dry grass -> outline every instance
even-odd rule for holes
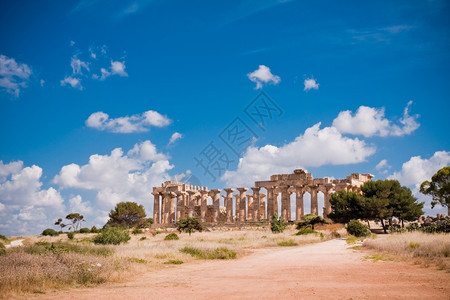
[[[392,234],[383,238],[373,239],[366,239],[363,244],[364,248],[373,249],[386,255],[402,259],[413,259],[417,264],[421,263],[427,265],[431,264],[435,265],[440,269],[450,269],[450,234],[428,234],[420,232],[410,232],[408,233]]]
[[[69,241],[66,235],[54,237],[43,237],[39,236],[23,237],[25,246],[8,250],[6,255],[0,256],[0,298],[26,293],[41,293],[49,290],[77,286],[88,286],[113,281],[121,281],[151,269],[156,270],[171,265],[176,268],[179,263],[199,263],[204,260],[199,260],[188,253],[179,251],[185,247],[198,249],[204,253],[219,253],[215,256],[208,255],[208,259],[231,259],[235,257],[233,253],[240,257],[249,253],[252,249],[270,247],[277,247],[287,241],[292,245],[296,244],[301,245],[318,242],[333,238],[331,233],[339,228],[322,228],[323,238],[319,235],[311,235],[295,236],[297,230],[291,225],[284,233],[272,234],[269,229],[264,230],[222,231],[218,228],[213,232],[196,232],[190,236],[185,233],[179,234],[179,240],[163,240],[169,231],[162,234],[153,235],[149,232],[130,236],[131,240],[125,244],[114,246],[101,246],[93,245],[91,241],[95,234],[76,234],[74,240]],[[48,251],[49,244],[62,245],[60,250],[57,246]]]

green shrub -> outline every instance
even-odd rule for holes
[[[57,253],[77,253],[87,255],[103,256],[105,257],[110,256],[114,253],[113,249],[106,247],[92,246],[87,246],[66,242],[56,242],[52,243],[46,242],[36,242],[35,244],[23,247],[25,252],[31,254]]]
[[[190,234],[196,231],[200,232],[204,230],[204,226],[202,222],[199,218],[195,217],[188,217],[186,218],[180,219],[176,224],[177,229],[180,233],[182,232],[186,232]]]
[[[90,230],[91,233],[98,233],[101,231],[95,227],[97,226],[92,226],[92,228]]]
[[[67,232],[67,236],[70,240],[74,239],[75,233],[73,232]]]
[[[421,228],[422,231],[426,233],[450,233],[450,221],[449,219],[445,219],[443,220],[439,220],[436,222],[429,225],[426,225]]]
[[[6,249],[3,243],[0,243],[0,256],[6,254]]]
[[[174,233],[171,233],[167,235],[166,236],[164,239],[165,240],[179,240],[179,239],[178,235]]]
[[[53,229],[49,228],[48,228],[46,229],[42,232],[42,235],[47,236],[57,236],[60,234]]]
[[[416,231],[420,230],[420,226],[416,223],[412,223],[410,224],[406,227],[407,232],[408,231],[409,232]]]
[[[179,250],[179,251],[183,253],[188,254],[198,259],[204,259],[206,255],[205,254],[203,251],[197,248],[191,247],[187,247],[187,246],[183,248]]]
[[[144,233],[141,229],[137,228],[133,230],[132,233],[133,234],[135,235],[139,234],[143,234]]]
[[[280,219],[276,213],[273,216],[272,220],[270,223],[271,227],[270,227],[272,232],[275,233],[281,233],[285,230],[287,226],[287,222],[283,221],[281,218]]]
[[[401,233],[406,232],[406,229],[402,228],[399,226],[389,226],[388,229],[389,232],[392,233]]]
[[[357,237],[361,237],[370,235],[370,231],[369,231],[368,227],[361,223],[357,220],[351,220],[347,225],[347,231],[348,233]]]
[[[164,262],[164,264],[183,264],[183,261],[179,260],[171,260]]]
[[[304,229],[300,229],[296,234],[297,235],[302,235],[315,234],[319,234],[318,232],[310,228],[302,228]]]
[[[151,234],[154,236],[155,236],[162,233],[161,231],[156,231]]]
[[[97,244],[111,244],[118,245],[122,243],[124,243],[130,240],[130,236],[128,232],[122,229],[115,227],[108,227],[104,229],[103,229],[101,233],[97,236],[94,239],[94,243]]]
[[[236,253],[235,251],[224,247],[220,247],[215,249],[207,254],[208,259],[235,259],[237,254]]]
[[[0,240],[2,240],[6,242],[9,242],[9,239],[5,236],[0,234]]]
[[[91,232],[89,228],[81,228],[79,231],[79,233],[85,234],[86,233],[90,233]]]
[[[141,241],[142,241],[147,239],[148,238],[144,236],[139,239]]]
[[[278,246],[282,246],[287,247],[292,246],[296,246],[299,244],[295,242],[296,241],[290,240],[288,241],[283,241],[278,243]]]
[[[341,236],[338,232],[334,231],[332,232],[331,233],[331,237],[334,238],[341,238]]]
[[[198,259],[232,259],[236,258],[237,254],[235,251],[224,247],[220,247],[215,249],[211,251],[203,251],[197,248],[191,247],[185,247],[181,249],[180,248],[180,252],[188,254]]]

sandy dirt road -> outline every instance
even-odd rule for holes
[[[348,249],[344,240],[332,240],[326,242],[297,247],[261,249],[248,256],[233,261],[209,261],[196,264],[168,266],[162,270],[146,273],[126,283],[102,285],[94,288],[74,289],[33,296],[32,299],[185,299],[391,299],[450,299],[450,273],[402,262],[381,261],[375,262],[363,259],[367,253]]]

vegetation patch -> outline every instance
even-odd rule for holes
[[[163,263],[166,264],[173,264],[177,265],[185,263],[184,262],[180,260],[169,260]]]
[[[368,227],[361,223],[357,220],[352,220],[348,223],[347,228],[347,232],[352,235],[358,237],[364,237],[370,235],[370,231],[368,228]]]
[[[360,241],[361,240],[357,237],[351,235],[347,237],[346,242],[348,244],[355,244],[355,243]]]
[[[142,259],[134,257],[130,257],[128,260],[131,262],[143,264],[145,264],[148,262],[144,259]]]
[[[107,227],[96,237],[94,239],[94,243],[97,244],[111,244],[118,245],[122,243],[126,243],[130,238],[128,232],[122,229],[114,227]]]
[[[43,237],[44,236],[58,236],[59,234],[58,232],[53,229],[49,228],[48,228],[46,229],[42,232]]]
[[[213,250],[206,250],[204,251],[200,249],[192,247],[185,247],[181,249],[180,248],[180,252],[188,254],[196,258],[197,259],[232,259],[236,258],[237,255],[235,251],[224,247],[220,247]]]
[[[275,213],[272,218],[272,219],[270,223],[270,228],[273,233],[282,233],[286,228],[288,223],[279,218],[277,214]]]
[[[139,239],[141,241],[142,241],[147,239],[148,238],[144,236]]]
[[[0,234],[0,240],[2,240],[7,243],[9,242],[9,239],[5,236]]]
[[[133,230],[132,233],[132,234],[136,235],[139,234],[143,234],[144,233],[142,229],[137,228]]]
[[[171,233],[167,235],[166,236],[164,239],[165,240],[179,240],[179,239],[178,235],[174,233]]]
[[[290,241],[283,241],[278,243],[278,246],[286,247],[293,246],[297,246],[298,244],[298,243],[292,240],[288,240]]]

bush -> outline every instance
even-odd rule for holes
[[[132,233],[132,234],[136,235],[137,234],[143,234],[144,233],[141,229],[137,228],[133,230]]]
[[[288,246],[286,247],[291,246],[296,246],[299,244],[295,242],[296,241],[290,240],[288,241],[283,241],[278,243],[278,246],[283,246],[285,247]]]
[[[357,220],[351,220],[347,225],[347,231],[348,233],[357,237],[362,237],[370,235],[370,231],[369,231],[368,227],[361,223]]]
[[[273,216],[272,220],[270,223],[271,227],[270,227],[272,232],[275,233],[281,233],[285,230],[287,226],[287,222],[284,221],[280,219],[276,213]]]
[[[187,247],[187,246],[183,248],[179,250],[179,251],[183,253],[188,254],[198,259],[204,259],[205,257],[205,253],[201,250],[197,248],[191,247]]]
[[[165,240],[179,240],[179,239],[178,235],[174,233],[171,233],[167,235],[166,236],[164,239]]]
[[[74,237],[75,233],[73,232],[67,232],[67,236],[70,240],[74,239]]]
[[[409,224],[406,228],[407,231],[410,232],[420,230],[420,226],[416,223],[413,223]]]
[[[155,236],[162,233],[161,231],[156,231],[151,234],[154,236]]]
[[[94,239],[94,243],[97,244],[111,244],[118,245],[122,243],[124,243],[130,240],[130,236],[128,232],[122,229],[115,227],[107,227],[96,237]]]
[[[166,264],[183,264],[183,261],[179,260],[170,260],[166,262],[163,263]]]
[[[334,231],[332,232],[331,233],[331,237],[334,238],[341,238],[341,236],[338,232]]]
[[[47,236],[57,236],[60,234],[53,229],[49,228],[48,228],[46,229],[42,232],[42,235]]]
[[[95,227],[97,226],[93,226],[90,230],[91,233],[98,233],[101,231]]]
[[[207,254],[207,258],[210,259],[235,259],[236,257],[236,252],[227,248],[223,247],[219,247],[221,248],[217,248]]]
[[[90,233],[91,232],[89,228],[81,228],[79,231],[79,233],[85,234],[86,233]]]
[[[443,220],[439,220],[434,223],[429,224],[431,225],[426,225],[421,228],[422,231],[426,233],[450,233],[450,219],[445,219]]]
[[[0,240],[2,240],[6,242],[9,242],[8,238],[5,236],[0,234]]]
[[[0,256],[6,254],[6,249],[4,245],[2,244],[4,243],[0,243]]]
[[[402,228],[399,226],[389,226],[388,229],[389,232],[392,233],[401,233],[406,232],[406,229]]]
[[[318,234],[318,232],[310,228],[304,228],[300,230],[295,234],[297,235],[301,235],[314,234]]]
[[[139,239],[141,241],[142,241],[147,239],[148,238],[144,236]]]
[[[202,222],[199,218],[195,217],[186,217],[188,218],[180,219],[176,224],[177,229],[180,233],[183,232],[188,232],[190,236],[192,234],[191,233],[196,231],[196,230],[200,232],[204,230],[204,227]]]

